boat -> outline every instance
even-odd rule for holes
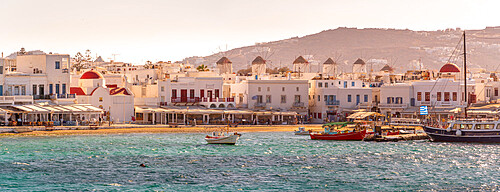
[[[469,103],[469,98],[468,93],[464,95],[465,106],[463,110],[465,118],[457,118],[453,120],[448,122],[448,126],[445,125],[446,129],[439,126],[423,126],[424,130],[429,137],[431,141],[440,142],[467,142],[490,143],[500,143],[500,129],[498,126],[500,121],[496,120],[472,119],[468,118],[467,114],[467,110]],[[464,60],[463,58],[464,66],[464,92],[467,93],[467,64],[466,43],[466,34],[464,30],[462,38],[463,42]]]
[[[500,143],[500,121],[496,120],[489,120],[467,119],[457,119],[459,120],[450,121],[449,125],[446,129],[442,128],[438,128],[429,126],[424,126],[424,130],[431,140],[435,142],[464,142],[487,143]]]
[[[212,134],[210,135],[206,135],[205,139],[208,144],[222,144],[235,145],[239,138],[242,135],[236,132],[232,133],[229,132],[229,126],[228,126],[226,131],[220,131],[212,132]]]
[[[294,131],[294,134],[297,135],[309,135],[311,132],[311,130],[306,131],[304,127],[299,127],[297,131]]]
[[[354,140],[359,141],[363,140],[366,135],[366,129],[361,129],[357,126],[356,126],[352,128],[348,128],[349,123],[350,124],[355,124],[352,122],[335,122],[331,123],[323,124],[324,132],[316,133],[311,133],[310,136],[312,140]]]

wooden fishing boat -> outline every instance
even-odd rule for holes
[[[332,123],[324,124],[323,127],[325,129],[324,132],[316,133],[311,133],[310,135],[311,139],[316,140],[355,140],[359,141],[363,140],[366,135],[366,129],[360,129],[356,127],[352,129],[345,128],[350,124],[354,124],[351,122],[336,122]]]

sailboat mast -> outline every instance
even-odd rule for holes
[[[466,57],[466,39],[465,30],[463,33],[463,39],[464,57],[464,61],[463,59],[464,65],[464,92],[465,90],[464,96],[466,104],[465,108],[464,109],[465,117],[467,117],[467,108],[469,103],[468,100],[467,83],[467,74]]]

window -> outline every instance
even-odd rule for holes
[[[437,92],[437,101],[441,101],[441,92]]]
[[[26,95],[26,86],[21,86],[21,95]]]
[[[324,95],[324,100],[322,101],[327,102],[328,100],[328,95]],[[325,83],[325,85],[326,85],[326,84]]]
[[[260,92],[261,91],[261,87],[258,87],[258,91]]]
[[[58,94],[60,93],[60,88],[59,90],[60,86],[59,84],[55,84],[55,93]]]
[[[160,101],[161,103],[165,102],[165,97],[163,96],[160,97]]]
[[[325,88],[328,88],[328,83],[323,84],[325,85]]]
[[[364,95],[364,102],[368,102],[368,95]]]
[[[53,84],[49,84],[49,94],[53,94]]]
[[[391,98],[393,97],[387,97],[387,104],[391,104],[392,103],[392,99]]]
[[[243,103],[243,95],[241,92],[239,95],[239,103]]]
[[[62,84],[62,94],[66,94],[66,84]]]
[[[195,97],[195,90],[194,89],[190,89],[190,96],[188,97],[193,98]]]
[[[321,98],[319,94],[317,97],[318,101],[322,101],[319,99]]]
[[[285,87],[282,87],[282,91],[284,92],[285,91]]]
[[[286,95],[281,95],[281,103],[286,103]]]
[[[177,98],[177,90],[176,89],[172,89],[172,93],[171,97],[173,98]]]
[[[300,103],[301,102],[301,98],[300,95],[295,95],[294,100],[295,103]]]
[[[299,87],[296,87],[296,91],[298,92],[299,91]]]
[[[425,92],[425,101],[430,101],[430,92]]]
[[[0,74],[3,74],[3,66],[0,66]]]
[[[267,91],[269,92],[270,91],[270,87],[267,87]]]
[[[99,102],[102,102],[103,101],[103,97],[99,97]]]
[[[215,98],[219,98],[220,97],[219,93],[219,89],[215,89]]]
[[[417,92],[417,101],[421,101],[422,99],[422,93],[421,92]]]
[[[38,86],[39,90],[39,92],[38,90],[39,95],[44,95],[45,94],[44,89],[44,85],[42,84]]]
[[[457,92],[453,92],[452,97],[453,95],[453,101],[457,101]]]
[[[203,89],[200,89],[200,98],[204,98],[205,95],[203,94],[205,93]]]
[[[322,87],[322,83],[320,82],[318,82],[318,87]]]
[[[444,101],[450,101],[450,92],[445,92],[444,95]]]
[[[262,103],[262,95],[257,95],[257,103]]]
[[[164,86],[161,86],[161,92],[164,92]]]
[[[34,95],[32,96],[37,95],[37,85],[33,85],[32,93],[33,91],[32,95]]]
[[[271,103],[271,95],[266,95],[266,103]]]
[[[60,69],[60,61],[55,61],[55,69]]]
[[[495,88],[494,91],[494,96],[498,96],[498,88]]]
[[[354,81],[350,84],[354,87],[355,86],[355,82]]]
[[[351,95],[348,95],[347,100],[347,102],[351,102],[352,100],[351,96],[352,97]]]

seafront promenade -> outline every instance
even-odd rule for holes
[[[99,126],[97,130],[91,130],[89,126],[57,126],[51,131],[47,131],[45,127],[41,126],[27,127],[6,127],[0,128],[0,136],[42,136],[65,135],[74,135],[97,134],[116,134],[139,133],[204,133],[227,127],[223,125],[211,125],[189,126],[181,125],[177,127],[171,127],[168,125],[148,125],[126,124],[116,124],[109,126],[105,125],[103,126]],[[301,126],[307,130],[311,129],[314,131],[322,131],[321,124],[308,124],[306,125],[274,125],[270,126],[266,125],[240,125],[236,127],[230,127],[231,131],[242,132],[288,132],[296,130]],[[24,129],[29,128],[31,132],[13,133],[13,131],[18,128]]]

